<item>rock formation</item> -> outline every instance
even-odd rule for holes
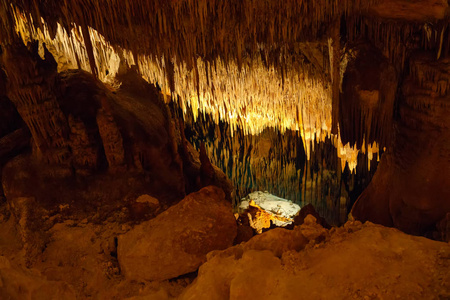
[[[449,86],[450,74],[450,3],[446,0],[322,0],[257,1],[253,0],[0,0],[0,299],[203,299],[281,298],[330,299],[445,299],[449,298],[450,134]],[[294,201],[303,208],[289,229],[271,228],[257,236],[251,229],[252,214],[231,214],[241,199],[257,189]],[[439,241],[407,235],[422,235]]]
[[[21,117],[27,125],[33,137],[34,145],[36,148],[36,155],[42,156],[43,160],[50,164],[67,165],[70,161],[70,155],[68,147],[68,136],[69,130],[66,118],[60,108],[57,99],[58,93],[56,63],[51,55],[45,47],[45,60],[41,59],[37,52],[37,43],[28,44],[29,50],[20,41],[12,45],[5,47],[3,55],[3,61],[8,78],[8,96],[15,105]]]
[[[161,281],[177,277],[184,274],[196,271],[201,264],[206,260],[206,254],[213,250],[222,250],[231,246],[236,235],[236,225],[230,203],[226,203],[224,191],[214,187],[206,187],[198,192],[189,195],[179,203],[173,206],[152,220],[140,224],[124,235],[119,236],[117,254],[121,269],[126,278],[136,280],[156,280]]]
[[[320,234],[325,241],[311,241],[305,250],[297,252],[295,248],[277,249],[266,244],[262,247],[251,246],[253,239],[234,251],[227,250],[210,254],[206,263],[200,267],[198,279],[185,290],[179,299],[243,299],[247,298],[270,299],[288,298],[297,299],[337,299],[392,298],[396,297],[414,299],[442,297],[448,297],[448,281],[449,277],[448,266],[448,247],[442,248],[442,243],[406,235],[394,229],[389,229],[373,224],[348,223],[340,230],[320,232],[320,225],[303,225],[296,229],[299,233],[314,232]],[[286,245],[290,241],[298,241],[293,235],[289,237],[285,229],[276,229],[260,236],[272,234],[279,243]],[[404,261],[414,261],[419,263],[406,265]],[[303,236],[303,247],[309,241]],[[430,256],[437,259],[429,262]]]
[[[406,232],[417,234],[423,234],[428,231],[432,231],[437,223],[442,220],[450,209],[450,190],[446,187],[450,186],[450,177],[446,175],[450,167],[449,137],[450,131],[450,112],[448,87],[449,81],[448,72],[450,65],[448,58],[433,63],[433,58],[426,54],[418,53],[410,60],[410,72],[403,82],[401,99],[399,105],[399,117],[396,123],[395,140],[392,150],[384,154],[378,170],[371,183],[361,196],[351,212],[359,220],[370,220],[386,226],[394,226]]]

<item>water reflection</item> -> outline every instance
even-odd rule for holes
[[[307,161],[302,139],[297,132],[289,131],[282,133],[272,128],[265,129],[260,135],[244,135],[242,131],[238,129],[231,137],[230,128],[226,123],[221,122],[217,125],[207,116],[200,116],[195,123],[188,112],[185,116],[185,136],[198,150],[203,141],[211,162],[223,170],[231,180],[236,190],[234,205],[238,205],[242,198],[255,191],[266,191],[279,197],[291,200],[301,206],[311,203],[322,216],[332,225],[338,225],[344,223],[353,203],[370,181],[376,169],[377,159],[371,161],[370,172],[368,166],[367,155],[359,154],[356,171],[352,174],[347,166],[342,172],[340,159],[330,139],[310,145],[312,150],[311,159]]]

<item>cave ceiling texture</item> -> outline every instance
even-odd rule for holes
[[[429,278],[440,287],[431,291],[400,287],[399,298],[420,300],[423,295],[450,297],[448,264],[450,255],[446,244],[407,235],[419,235],[447,242],[450,236],[450,0],[23,0],[0,0],[0,299],[35,299],[52,289],[51,279],[59,299],[122,299],[148,290],[135,282],[165,281],[170,296],[183,295],[184,299],[207,299],[226,285],[231,299],[243,299],[247,289],[221,283],[236,275],[216,275],[215,268],[227,271],[269,264],[267,276],[285,278],[286,296],[295,291],[278,261],[295,266],[295,256],[304,249],[335,266],[342,261],[358,262],[360,247],[371,259],[362,259],[359,265],[379,271],[383,264],[372,263],[372,258],[394,262],[400,254],[381,256],[395,248],[408,259],[422,261],[422,254],[436,266]],[[231,212],[247,194],[260,190],[272,193],[305,207],[293,221],[292,230],[275,229],[257,236],[250,226],[261,208],[252,204],[242,214]],[[339,293],[311,299],[363,298],[348,289]],[[393,299],[390,289],[399,276],[386,280],[385,297],[368,296],[363,299]],[[5,287],[34,276],[32,284],[17,291]],[[409,264],[410,272],[400,268],[408,283],[420,280],[411,275],[419,265]],[[350,285],[351,278],[344,274],[334,287]],[[332,247],[348,240],[348,253]],[[373,276],[351,273],[355,280],[369,280]],[[315,288],[304,281],[316,277],[302,277],[304,291]],[[262,290],[255,288],[250,295],[266,292],[274,280]],[[24,267],[38,269],[41,275],[31,275]],[[71,253],[80,253],[95,260],[84,260]],[[198,297],[203,286],[211,295]],[[72,257],[77,263],[65,265],[65,259]],[[312,268],[307,261],[298,272]],[[25,290],[32,298],[16,296]]]
[[[437,221],[449,209],[448,96],[448,56],[450,49],[448,18],[449,4],[445,0],[413,1],[219,1],[67,1],[1,1],[1,42],[5,50],[16,42],[19,34],[25,43],[35,40],[43,42],[57,60],[59,69],[81,68],[94,74],[101,80],[114,86],[121,85],[115,77],[122,65],[135,65],[145,80],[158,85],[169,100],[171,95],[184,111],[191,107],[195,119],[201,114],[211,114],[214,122],[225,121],[231,126],[231,135],[240,127],[246,135],[259,133],[268,127],[299,132],[308,158],[311,151],[311,141],[331,139],[343,164],[355,169],[359,150],[371,157],[386,146],[387,152],[381,167],[386,173],[375,178],[372,192],[364,195],[354,209],[356,216],[407,229],[414,223],[429,220]],[[380,209],[375,216],[367,210]],[[34,138],[39,133],[32,131]]]
[[[380,150],[386,150],[378,174],[353,209],[354,215],[363,220],[370,219],[377,222],[415,232],[438,221],[449,208],[449,125],[448,94],[450,37],[448,0],[418,1],[386,0],[356,1],[161,1],[1,1],[1,39],[5,68],[12,90],[25,86],[27,67],[14,60],[19,52],[16,45],[20,39],[25,43],[40,41],[40,53],[43,42],[58,62],[58,71],[80,68],[90,72],[113,88],[121,85],[116,76],[123,66],[135,66],[145,80],[158,86],[168,102],[173,99],[185,113],[189,108],[195,121],[202,114],[209,114],[215,122],[223,121],[230,125],[230,135],[240,129],[245,135],[259,134],[267,127],[298,132],[302,140],[306,156],[310,158],[314,142],[329,139],[335,147],[343,168],[347,164],[351,171],[356,168],[358,152],[368,154],[368,160],[375,158]],[[37,122],[29,121],[27,95],[10,91],[12,100],[31,132],[37,146],[45,144],[49,147],[64,148],[64,138],[49,140]],[[57,123],[67,122],[65,114],[59,114]],[[60,148],[60,158],[47,159],[59,161],[66,159]]]

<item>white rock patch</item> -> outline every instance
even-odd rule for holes
[[[256,192],[250,193],[247,197],[243,198],[238,208],[238,212],[241,213],[245,211],[249,206],[251,201],[253,200],[255,204],[267,212],[275,216],[281,217],[292,220],[296,214],[300,211],[301,207],[289,200],[278,197],[271,194],[267,192],[257,191]],[[288,225],[292,223],[292,221],[285,221],[273,219],[274,224],[277,226],[284,226]]]

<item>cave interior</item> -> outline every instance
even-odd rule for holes
[[[0,299],[446,299],[450,297],[450,0],[81,0],[0,0]]]

